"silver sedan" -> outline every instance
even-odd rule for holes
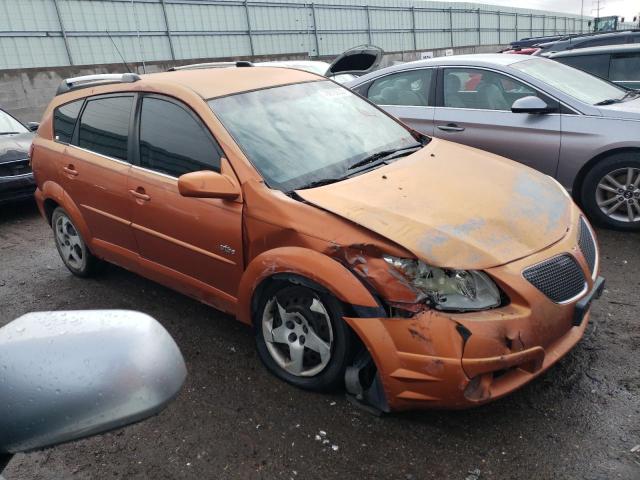
[[[502,54],[480,54],[445,57],[407,63],[375,71],[346,84],[419,132],[479,148],[526,164],[555,178],[569,191],[593,221],[608,227],[626,230],[640,230],[640,93],[622,88],[576,69],[545,58]]]

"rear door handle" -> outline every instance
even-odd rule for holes
[[[140,187],[136,190],[129,190],[129,193],[138,199],[145,201],[149,201],[151,198],[150,196],[146,194],[143,188]]]
[[[74,168],[75,167],[71,164],[64,167],[63,168],[64,172],[72,176],[76,176],[80,173]]]
[[[437,128],[443,131],[452,132],[460,132],[465,130],[465,128],[461,127],[454,123],[450,123],[446,125],[437,125]]]

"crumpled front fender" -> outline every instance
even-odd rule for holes
[[[316,251],[301,247],[280,247],[265,252],[259,255],[252,260],[243,274],[238,291],[238,310],[236,314],[237,318],[244,323],[251,324],[251,307],[254,293],[260,284],[266,279],[277,274],[290,274],[303,277],[325,288],[343,302],[361,307],[379,308],[379,303],[372,294],[354,274],[336,260]]]

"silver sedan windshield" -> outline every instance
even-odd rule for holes
[[[513,68],[531,76],[556,88],[578,100],[591,105],[595,105],[608,100],[620,100],[627,91],[610,83],[582,71],[554,61],[533,58],[528,60],[511,64]]]

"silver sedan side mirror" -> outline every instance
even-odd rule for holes
[[[556,111],[555,107],[550,107],[545,101],[538,97],[533,95],[520,98],[514,101],[510,110],[514,113],[520,113],[539,114],[550,113]]]
[[[161,411],[179,392],[186,377],[186,367],[182,356],[174,340],[158,322],[148,315],[133,311],[114,310],[110,311],[82,311],[29,313],[0,328],[0,459],[19,452],[35,450],[97,434],[142,420]]]

